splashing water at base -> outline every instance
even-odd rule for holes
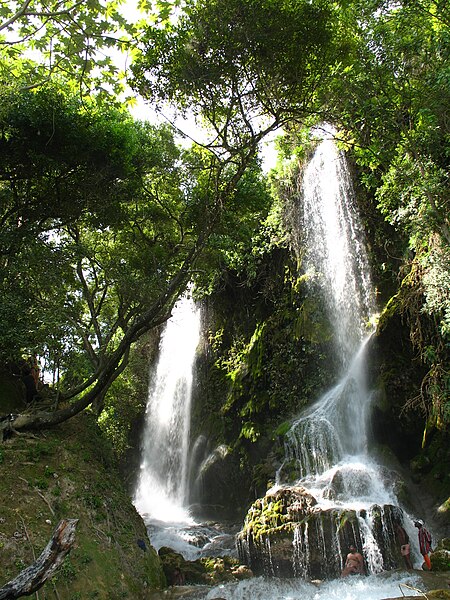
[[[419,590],[422,585],[420,577],[396,573],[381,576],[357,577],[313,584],[298,580],[256,578],[235,584],[224,584],[216,587],[211,590],[189,597],[198,599],[211,600],[218,598],[226,600],[380,600],[404,595],[423,597]]]

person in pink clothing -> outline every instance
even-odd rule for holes
[[[430,532],[425,528],[422,520],[417,520],[413,523],[418,529],[418,533],[420,552],[423,557],[428,570],[431,570],[431,561],[428,555],[431,550],[432,538]]]

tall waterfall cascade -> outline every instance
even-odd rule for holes
[[[188,518],[185,508],[188,495],[188,454],[193,368],[196,350],[200,337],[200,311],[190,297],[183,297],[177,302],[161,336],[158,359],[155,371],[151,377],[146,411],[140,472],[134,498],[135,507],[142,515],[163,521],[182,521]]]
[[[362,229],[357,211],[350,177],[344,156],[338,150],[333,140],[329,138],[320,143],[304,172],[302,190],[302,213],[300,226],[305,238],[304,266],[312,288],[319,289],[324,297],[329,319],[334,331],[335,349],[342,371],[341,379],[304,415],[294,422],[287,436],[286,449],[287,460],[297,459],[301,478],[308,481],[318,493],[317,486],[323,486],[327,478],[324,473],[332,474],[340,467],[342,473],[352,472],[354,478],[360,478],[362,466],[366,461],[367,431],[367,413],[370,402],[370,392],[367,388],[365,350],[370,334],[366,327],[375,311],[374,295]],[[351,481],[349,491],[351,498],[357,499]]]
[[[312,284],[317,286],[322,291],[333,327],[337,353],[345,369],[349,363],[366,333],[365,323],[375,311],[373,286],[371,282],[369,264],[365,248],[363,232],[354,200],[353,187],[344,156],[337,148],[333,140],[329,138],[320,143],[304,172],[301,192],[302,200],[302,211],[300,227],[303,233],[305,250],[304,263]]]
[[[372,395],[366,380],[367,348],[371,333],[369,323],[375,312],[374,289],[371,283],[369,265],[351,181],[344,155],[339,151],[330,135],[318,143],[314,154],[303,172],[300,197],[301,203],[299,233],[304,248],[303,263],[312,294],[321,295],[333,329],[334,349],[338,371],[338,382],[294,421],[285,437],[285,458],[276,475],[276,485],[250,509],[238,542],[241,557],[257,572],[314,578],[331,578],[340,575],[350,543],[355,544],[363,555],[367,573],[374,574],[396,566],[395,522],[402,522],[412,540],[418,537],[412,525],[407,523],[394,492],[394,476],[377,464],[368,451],[368,422]],[[267,529],[267,514],[281,505],[285,506],[274,518],[277,525],[267,536],[255,535],[255,517],[261,527]],[[413,549],[412,554],[418,556],[417,550]]]

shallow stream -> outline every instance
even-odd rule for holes
[[[220,585],[212,588],[199,586],[172,588],[153,596],[152,600],[183,598],[193,600],[382,600],[406,596],[411,597],[424,597],[422,592],[424,588],[420,575],[416,573],[410,574],[403,572],[391,572],[380,575],[361,576],[324,582],[309,583],[298,579],[256,578],[239,582]]]

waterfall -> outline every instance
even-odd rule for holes
[[[356,497],[366,494],[370,477],[366,472],[367,430],[367,416],[371,396],[366,383],[366,348],[368,340],[367,324],[374,311],[374,297],[362,228],[357,211],[350,177],[344,156],[338,150],[330,136],[321,141],[303,174],[302,189],[302,212],[299,230],[303,233],[305,246],[304,263],[311,291],[324,297],[329,319],[334,330],[335,350],[341,365],[341,377],[337,384],[327,392],[293,424],[286,437],[286,457],[288,461],[296,460],[300,479],[307,483],[322,500],[333,494],[329,487],[339,468],[341,480],[339,494],[347,499],[348,495]]]
[[[150,380],[143,439],[142,458],[139,477],[134,499],[135,506],[141,514],[163,521],[183,521],[188,517],[184,507],[188,498],[187,481],[191,394],[193,374],[193,365],[200,334],[200,312],[191,298],[186,296],[179,300],[174,307],[171,318],[167,322],[161,337],[156,368]]]
[[[345,369],[365,335],[364,324],[374,311],[374,296],[370,276],[369,264],[365,248],[362,228],[354,200],[353,189],[345,158],[330,137],[321,141],[303,174],[302,197],[303,213],[300,226],[304,236],[305,255],[304,262],[311,283],[322,291],[334,330],[336,346],[336,352],[341,359],[342,364]]]
[[[365,249],[363,232],[345,159],[330,136],[319,142],[315,153],[303,172],[299,230],[304,248],[303,261],[311,294],[322,297],[334,335],[334,348],[340,369],[338,382],[293,422],[285,438],[285,459],[277,474],[277,483],[273,491],[281,489],[286,481],[292,481],[292,471],[297,475],[296,483],[315,499],[316,529],[294,535],[294,571],[308,573],[304,556],[310,553],[309,543],[320,547],[324,534],[320,525],[329,518],[339,521],[340,516],[353,511],[356,517],[346,535],[354,538],[364,556],[368,573],[378,573],[392,563],[389,546],[394,537],[391,519],[397,500],[391,488],[385,482],[383,471],[369,455],[367,427],[371,398],[366,379],[366,349],[371,335],[367,326],[375,310],[374,293],[370,278],[369,263]],[[327,545],[339,550],[343,541],[339,525],[333,533],[329,527]],[[333,553],[341,563],[331,568],[335,573],[342,568],[349,541],[348,536],[342,549]],[[326,558],[330,566],[334,559]]]
[[[368,337],[361,345],[348,370],[337,384],[323,396],[315,406],[293,424],[286,437],[287,441],[286,449],[289,460],[293,458],[297,459],[301,477],[311,475],[315,476],[329,470],[346,455],[356,455],[365,451],[367,442],[366,425],[366,417],[370,395],[366,387],[364,367],[365,350]]]

